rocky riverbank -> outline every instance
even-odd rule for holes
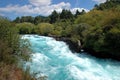
[[[107,59],[112,59],[120,61],[120,57],[118,56],[113,55],[108,53],[101,52],[97,52],[92,49],[88,48],[90,49],[82,47],[82,45],[80,45],[80,41],[76,42],[73,42],[70,38],[66,37],[60,37],[54,36],[50,36],[48,37],[53,37],[55,39],[59,41],[63,41],[69,46],[70,50],[74,53],[75,52],[80,53],[82,49],[89,54],[98,58]]]

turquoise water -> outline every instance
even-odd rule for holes
[[[60,41],[56,41],[55,39],[48,37],[41,36],[35,35],[25,35],[21,38],[27,39],[29,40],[31,44],[31,48],[33,51],[32,58],[32,60],[31,64],[30,62],[26,63],[26,65],[29,65],[31,70],[31,71],[39,73],[38,76],[45,76],[49,77],[46,79],[51,80],[120,80],[120,62],[115,61],[108,59],[110,60],[98,59],[96,58],[88,55],[85,53],[80,54],[74,53],[74,54],[70,51],[68,47],[64,42]]]

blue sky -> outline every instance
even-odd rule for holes
[[[32,16],[41,15],[46,16],[50,15],[53,10],[56,10],[57,12],[61,12],[63,8],[71,10],[72,13],[75,13],[77,9],[78,10],[81,11],[83,8],[86,12],[87,11],[91,10],[94,6],[96,4],[103,3],[107,0],[0,0],[0,15],[5,16],[11,19],[15,19],[18,16]]]

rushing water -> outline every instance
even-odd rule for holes
[[[84,53],[80,54],[74,53],[74,54],[70,51],[68,47],[64,42],[60,41],[56,41],[55,39],[48,37],[41,36],[35,35],[25,35],[22,37],[29,40],[31,44],[31,48],[33,51],[32,58],[32,62],[26,64],[30,66],[31,71],[39,73],[40,72],[39,76],[40,75],[44,75],[48,77],[47,79],[50,80],[120,80],[120,62],[115,61],[111,60],[107,60],[99,59],[95,58]]]

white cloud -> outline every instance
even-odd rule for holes
[[[16,5],[9,5],[3,8],[0,8],[0,12],[9,12],[22,13],[32,13],[30,14],[34,13],[32,11],[32,5],[26,5],[22,6]]]
[[[51,0],[29,0],[30,3],[35,6],[43,6],[50,5],[51,4]]]
[[[70,3],[60,2],[62,3],[52,5],[48,7],[52,10],[50,11],[56,10],[57,12],[61,12],[63,8],[64,9],[70,9],[71,6]]]
[[[51,14],[52,11],[55,10],[59,12],[62,11],[63,8],[70,9],[70,3],[60,2],[62,3],[49,5],[43,6],[36,6],[29,4],[31,5],[26,5],[22,6],[18,5],[9,5],[3,8],[0,8],[0,12],[10,12],[8,13],[12,12],[10,13],[15,12],[17,14],[39,14],[47,16],[47,15]]]
[[[0,9],[1,14],[4,13],[11,13],[19,15],[33,15],[31,14],[40,15],[47,16],[51,14],[53,10],[57,10],[55,11],[60,12],[63,10],[61,9],[67,9],[72,11],[73,14],[74,12],[75,14],[76,10],[82,11],[84,9],[85,11],[89,11],[86,9],[82,8],[72,8],[71,10],[71,4],[67,2],[68,3],[62,2],[61,2],[57,4],[51,4],[51,0],[29,0],[30,4],[21,6],[19,5],[9,5],[5,7],[1,8]]]
[[[81,12],[82,10],[86,10],[84,11],[87,12],[90,10],[83,8],[74,8],[72,9],[71,10],[71,11],[74,15],[78,9],[79,12]]]
[[[107,1],[106,0],[92,0],[99,3],[103,3]]]

